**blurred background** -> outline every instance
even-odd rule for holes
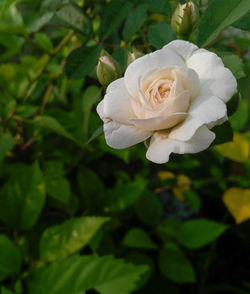
[[[249,116],[250,24],[250,0],[194,0],[196,12],[188,11],[185,20],[177,15],[177,24],[171,23],[171,17],[184,1],[160,0],[82,0],[0,0],[0,288],[2,294],[127,294],[131,293],[156,294],[208,294],[227,293],[250,294],[250,172],[249,145],[250,139]],[[114,59],[122,75],[128,64],[136,58],[158,49],[176,38],[188,40],[219,55],[225,64],[233,73],[238,83],[238,91],[228,104],[229,121],[213,129],[217,136],[213,145],[206,151],[192,155],[171,155],[169,163],[158,165],[150,162],[145,158],[146,148],[143,143],[123,150],[110,149],[106,144],[102,128],[102,122],[96,112],[96,105],[104,97],[107,81],[98,80],[96,72],[99,57],[104,55]]]

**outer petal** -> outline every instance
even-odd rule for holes
[[[160,116],[151,118],[143,119],[130,119],[129,121],[137,127],[146,130],[151,131],[158,130],[162,130],[171,128],[176,125],[182,121],[187,117],[187,113],[183,112],[178,112],[180,113],[176,113],[165,116]]]
[[[165,48],[154,52],[137,59],[129,65],[125,73],[125,83],[128,90],[131,95],[135,98],[137,98],[139,89],[139,85],[138,80],[139,82],[140,77],[144,76],[151,72],[171,66],[185,66],[183,59],[179,55],[172,51]]]
[[[198,48],[197,46],[187,41],[181,40],[176,40],[169,43],[165,46],[162,48],[167,49],[169,49],[177,53],[185,62]]]
[[[217,96],[225,102],[229,100],[236,91],[237,85],[235,78],[229,69],[225,68],[223,63],[221,59],[217,55],[213,53],[203,49],[198,49],[187,61],[187,66],[195,70],[198,75],[200,79],[201,89],[200,95],[210,95]]]
[[[193,102],[190,108],[188,118],[181,124],[172,129],[169,135],[170,140],[171,139],[184,141],[188,141],[195,133],[198,128],[205,124],[208,125],[215,125],[215,122],[219,122],[226,117],[227,113],[227,109],[225,103],[218,98],[213,96],[200,96]]]
[[[104,132],[106,141],[109,146],[116,149],[121,149],[126,148],[141,142],[145,140],[151,136],[152,132],[145,131],[141,130],[138,129],[133,126],[124,125],[117,122],[111,121],[104,124]]]
[[[150,161],[161,164],[167,162],[171,153],[176,153],[180,154],[189,153],[196,153],[204,150],[209,147],[209,146],[215,138],[215,134],[208,130],[207,126],[201,126],[197,131],[193,137],[187,142],[178,141],[169,139],[167,135],[163,135],[159,133],[155,133],[151,140],[146,156]]]
[[[107,93],[104,98],[103,111],[105,117],[110,118],[115,121],[126,124],[128,124],[128,119],[133,117],[134,119],[135,115],[132,109],[130,101],[131,98],[125,86],[124,79],[125,78],[120,78],[110,84],[107,90]]]

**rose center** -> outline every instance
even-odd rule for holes
[[[145,96],[152,107],[156,107],[158,105],[163,103],[168,97],[170,93],[173,83],[173,81],[168,79],[157,79],[152,82],[149,85],[146,91],[145,92]]]

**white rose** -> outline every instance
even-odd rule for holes
[[[208,129],[227,120],[226,103],[236,91],[236,81],[230,70],[224,67],[221,59],[215,54],[204,49],[200,49],[195,45],[185,41],[177,40],[170,43],[161,49],[137,59],[129,65],[123,78],[116,80],[109,85],[103,100],[97,105],[97,111],[104,123],[104,132],[107,145],[117,149],[123,149],[143,141],[151,137],[146,157],[154,163],[166,163],[169,159],[171,152],[180,154],[189,153],[196,153],[208,148],[215,138],[215,134]]]

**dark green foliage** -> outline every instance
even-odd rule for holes
[[[95,110],[107,90],[99,84],[96,75],[96,67],[102,48],[119,63],[123,74],[127,67],[128,51],[144,55],[161,48],[169,42],[177,38],[170,25],[171,17],[177,2],[170,0],[62,0],[2,0],[0,5],[0,294],[131,294],[186,294],[249,293],[250,286],[249,231],[249,207],[250,171],[249,148],[249,75],[250,69],[247,32],[249,28],[249,0],[195,0],[201,15],[201,21],[188,40],[200,46],[214,46],[207,48],[222,58],[224,65],[232,71],[238,81],[238,91],[227,104],[229,121],[211,129],[217,136],[211,148],[198,154],[173,155],[167,164],[157,165],[145,159],[146,147],[142,144],[122,150],[111,149],[106,143],[103,133],[103,123]],[[228,204],[224,195],[236,187],[239,192]],[[241,218],[246,220],[238,225],[234,222]]]

